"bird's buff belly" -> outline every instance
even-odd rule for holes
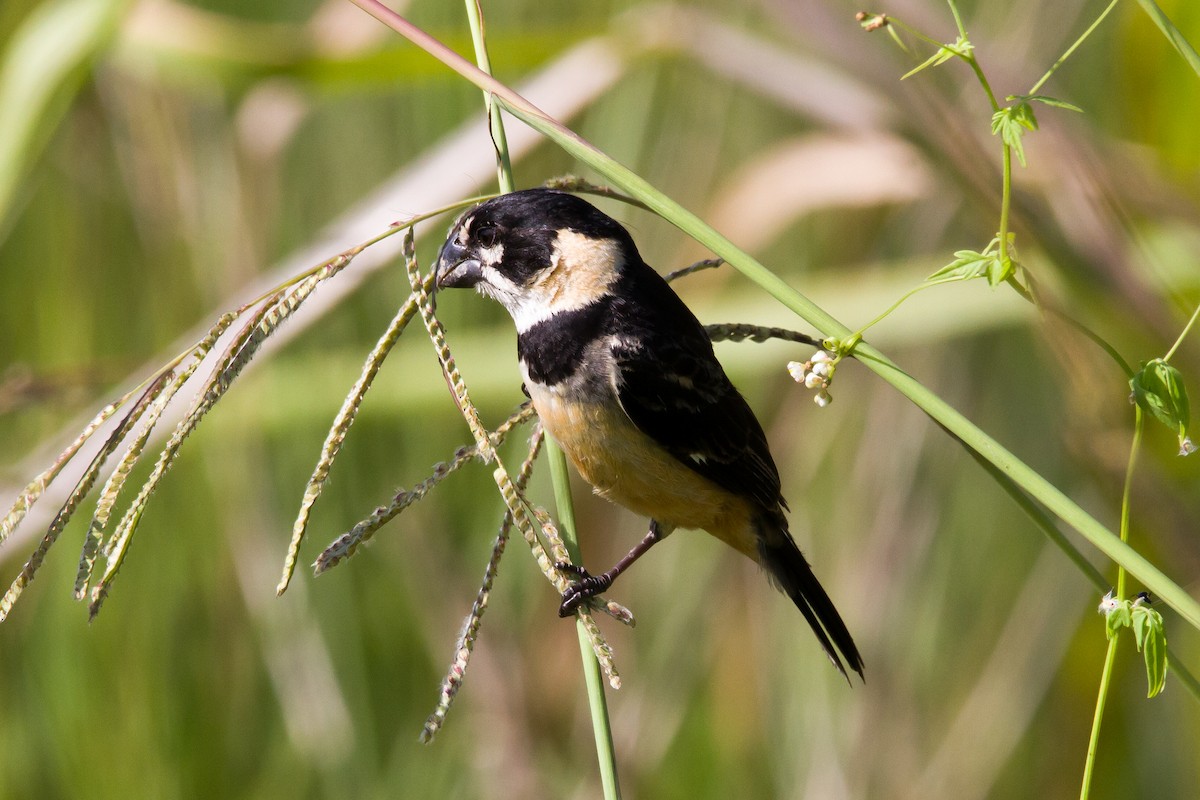
[[[534,405],[545,429],[562,448],[581,476],[591,484],[598,495],[667,526],[705,530],[751,557],[756,556],[748,503],[735,495],[720,489],[712,482],[680,462],[634,426],[618,405],[593,402],[564,402],[561,397],[544,389],[538,391],[530,387]]]

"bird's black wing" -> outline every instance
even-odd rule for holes
[[[661,279],[657,275],[628,288],[627,302],[618,301],[613,310],[622,333],[610,339],[616,370],[616,388],[619,402],[633,423],[688,467],[730,491],[750,499],[764,509],[775,510],[782,504],[779,476],[762,429],[749,406],[729,380],[714,355],[710,340],[698,320]]]
[[[615,381],[619,403],[634,424],[684,464],[725,489],[752,500],[761,512],[757,542],[759,561],[802,612],[833,664],[848,678],[847,665],[862,676],[863,660],[843,620],[788,532],[781,506],[786,507],[780,494],[780,478],[761,427],[748,405],[730,382],[716,359],[704,328],[665,283],[651,272],[648,277],[627,281],[613,302],[610,344],[616,370]]]

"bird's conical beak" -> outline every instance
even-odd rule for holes
[[[442,288],[470,288],[475,286],[483,279],[481,263],[477,258],[470,257],[466,248],[453,241],[449,241],[444,246],[439,256],[437,268],[437,287]]]

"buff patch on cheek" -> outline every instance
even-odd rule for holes
[[[550,299],[549,310],[553,312],[582,308],[602,298],[618,277],[624,262],[624,256],[618,243],[610,239],[596,239],[568,230],[561,230],[556,236],[551,255],[551,267],[540,274],[536,280],[537,287]]]

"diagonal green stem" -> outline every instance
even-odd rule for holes
[[[555,120],[508,87],[479,70],[432,37],[376,0],[351,0],[476,85],[493,93],[507,110],[585,164],[720,257],[828,338],[845,338],[851,330],[708,225],[621,164]],[[1200,631],[1200,604],[1175,582],[1030,467],[876,349],[864,342],[858,345],[854,353],[863,364],[1012,479],[1030,495],[1083,536],[1102,553],[1125,568],[1147,588],[1175,610],[1191,625]]]
[[[1137,0],[1139,4],[1163,34],[1196,73],[1200,76],[1200,55],[1162,10],[1153,0]]]

